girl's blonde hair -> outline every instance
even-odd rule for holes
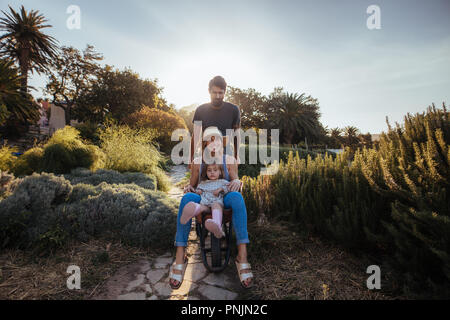
[[[216,159],[213,163],[209,164],[203,163],[203,166],[200,179],[200,182],[206,180],[208,180],[207,174],[207,170],[209,166],[213,165],[217,165],[219,169],[220,173],[219,175],[219,179],[223,179],[224,175],[223,165],[218,163],[217,163]]]

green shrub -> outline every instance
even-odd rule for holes
[[[33,174],[20,180],[10,195],[0,201],[0,247],[35,248],[41,251],[48,251],[62,246],[70,239],[85,241],[92,237],[99,237],[122,241],[131,245],[149,247],[169,248],[173,246],[173,239],[175,232],[178,203],[160,191],[155,191],[155,177],[141,173],[128,173],[122,174],[108,170],[98,170],[98,177],[87,169],[79,168],[66,177],[56,176],[52,173]],[[108,183],[102,180],[114,181],[118,183]]]
[[[355,154],[355,162],[359,164],[362,172],[374,191],[389,203],[391,216],[383,222],[389,233],[389,240],[395,247],[394,255],[391,263],[397,267],[410,281],[404,284],[410,287],[415,287],[416,292],[426,288],[425,292],[448,297],[450,293],[450,155],[450,115],[444,104],[442,110],[430,106],[425,113],[405,116],[404,127],[397,124],[395,129],[390,126],[387,134],[383,133],[377,150],[365,149]]]
[[[95,123],[90,121],[86,121],[86,122],[76,125],[75,128],[80,132],[80,136],[81,138],[86,140],[90,143],[95,145],[100,146],[100,130],[98,124]]]
[[[10,147],[5,144],[4,146],[0,148],[0,170],[4,171],[8,171],[11,172],[13,166],[15,161],[18,160],[16,159],[18,158],[11,153],[16,152],[18,151],[17,147]]]
[[[42,170],[46,172],[51,172],[59,174],[67,173],[74,168],[81,167],[89,168],[92,170],[103,167],[105,158],[101,150],[97,146],[84,144],[79,136],[79,132],[75,128],[68,126],[64,128],[56,131],[44,147],[44,150],[42,160]]]
[[[22,155],[18,158],[13,167],[13,171],[16,176],[21,176],[30,175],[34,172],[38,173],[42,171],[42,160],[44,151],[41,147],[36,147],[28,150]]]
[[[160,167],[165,160],[156,148],[153,143],[156,134],[154,129],[148,129],[144,128],[134,129],[127,126],[119,126],[111,124],[106,126],[100,133],[101,147],[106,155],[106,159],[105,168],[122,172],[140,172],[152,174],[156,177],[158,190],[168,191],[170,185],[170,181]]]
[[[450,293],[450,191],[450,127],[449,114],[444,106],[443,111],[429,108],[426,114],[405,117],[405,126],[394,129],[390,127],[387,134],[383,133],[378,147],[353,151],[348,147],[333,159],[330,155],[312,158],[309,154],[305,160],[297,154],[289,153],[287,161],[281,161],[278,172],[270,176],[244,179],[243,195],[249,211],[249,219],[256,219],[263,212],[271,219],[281,219],[296,223],[300,233],[316,233],[352,249],[360,249],[367,253],[383,254],[398,273],[398,281],[405,292],[412,291],[420,297],[448,297]]]
[[[67,217],[68,224],[71,228],[71,235],[80,240],[86,240],[92,237],[102,237],[121,240],[131,245],[144,246],[170,247],[176,230],[177,201],[169,198],[162,192],[145,189],[135,184],[108,184],[103,182],[92,188],[87,188],[85,184],[78,186],[77,194],[72,200],[76,200],[59,207],[60,212]],[[89,196],[86,198],[81,198],[82,193]]]
[[[171,166],[175,165],[171,159],[170,156],[166,156],[162,155],[162,159],[159,161],[158,166],[159,167],[165,171],[170,171],[171,167]]]
[[[139,186],[146,189],[152,190],[156,190],[156,179],[154,175],[137,172],[128,172],[120,173],[114,170],[100,169],[93,172],[85,168],[76,168],[69,173],[63,176],[70,181],[72,185],[76,185],[81,183],[90,185],[95,186],[103,182],[110,184],[129,184],[134,183]]]
[[[101,190],[98,190],[94,185],[83,183],[78,183],[74,185],[73,186],[72,192],[70,195],[68,203],[75,203],[89,197],[93,196],[97,196]]]
[[[61,227],[57,222],[52,225],[50,225],[49,229],[43,233],[39,235],[35,248],[38,252],[47,253],[62,247],[65,245],[68,239],[68,233],[64,230]]]
[[[55,208],[60,204],[66,201],[72,189],[70,182],[61,177],[46,173],[40,174],[35,173],[21,180],[11,195],[0,202],[0,243],[2,247],[11,246],[22,248],[26,248],[45,245],[51,243],[51,233],[56,231],[57,226],[61,221],[61,216],[55,214]]]
[[[350,248],[366,248],[377,247],[367,238],[374,233],[378,233],[382,228],[381,217],[388,216],[385,212],[389,205],[376,201],[377,197],[363,177],[361,172],[348,166],[348,149],[346,153],[339,155],[334,161],[329,154],[324,157],[316,156],[313,160],[309,154],[306,159],[301,159],[297,151],[295,157],[291,151],[286,162],[282,160],[277,173],[267,176],[259,176],[256,180],[248,178],[244,180],[244,194],[246,201],[253,209],[259,212],[265,212],[268,217],[274,219],[281,219],[298,224],[300,233],[318,233],[325,237],[336,240]],[[257,214],[249,214],[250,217],[256,218]]]
[[[8,196],[12,193],[14,188],[16,187],[18,182],[20,181],[19,179],[15,179],[14,175],[10,174],[5,171],[0,171],[0,201],[4,198]]]
[[[261,161],[259,155],[259,147],[267,147],[267,155],[270,156],[272,151],[271,145],[262,145],[250,146],[246,143],[243,148],[245,152],[245,163],[240,164],[238,172],[241,179],[243,176],[256,177],[260,174],[262,168],[266,167]],[[290,152],[297,153],[299,154],[300,159],[307,159],[309,154],[313,159],[318,155],[324,157],[324,155],[320,153],[299,148],[295,149],[294,148],[278,146],[279,156],[279,161],[282,160],[286,162]],[[257,164],[250,164],[250,152],[254,152],[257,156]],[[329,152],[328,154],[333,158],[337,157],[335,153]],[[244,162],[244,159],[241,159],[241,162]]]
[[[178,143],[171,140],[172,132],[177,129],[187,129],[185,122],[179,115],[161,110],[160,109],[143,106],[140,110],[133,113],[124,119],[124,123],[134,128],[149,128],[156,129],[158,136],[154,138],[158,143],[160,147],[160,150],[170,155],[171,149]]]
[[[166,192],[170,190],[172,184],[169,178],[165,172],[165,171],[157,167],[157,168],[154,169],[153,174],[156,177],[158,190],[160,190]]]

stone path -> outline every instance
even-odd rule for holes
[[[210,273],[204,266],[201,260],[199,242],[193,225],[190,233],[187,251],[188,263],[183,282],[179,289],[173,290],[169,284],[169,268],[175,258],[175,249],[152,260],[142,260],[119,269],[114,276],[109,279],[102,288],[101,293],[92,299],[123,300],[232,300],[237,298],[241,289],[237,273],[231,256],[229,266],[221,273]],[[173,184],[181,180],[187,171],[187,165],[177,165],[171,168],[170,176]],[[168,193],[170,197],[180,200],[184,194],[181,188],[173,187]],[[210,243],[207,237],[206,244]]]

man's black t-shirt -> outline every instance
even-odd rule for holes
[[[202,121],[202,130],[204,131],[207,127],[212,126],[216,126],[221,131],[223,136],[227,135],[226,134],[226,129],[233,129],[233,126],[240,124],[240,112],[239,107],[233,104],[224,101],[220,109],[214,109],[210,103],[203,104],[198,107],[195,112],[194,117],[192,122],[197,121]]]

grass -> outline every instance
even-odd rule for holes
[[[404,299],[405,297],[392,296],[384,291],[367,289],[366,284],[367,279],[370,275],[366,273],[366,267],[372,264],[367,259],[355,256],[334,245],[324,242],[318,238],[302,236],[291,231],[289,226],[280,222],[278,222],[258,227],[255,223],[249,223],[248,230],[250,237],[250,243],[248,247],[248,259],[252,266],[252,271],[255,277],[255,287],[239,295],[238,299],[251,300],[255,299],[266,300],[371,300]],[[389,276],[382,274],[382,279]]]
[[[102,240],[95,240],[88,243],[74,243],[48,256],[40,257],[31,251],[11,250],[5,250],[0,255],[0,300],[85,300],[90,299],[96,294],[98,289],[121,267],[143,258],[152,259],[163,252],[150,251],[124,245],[118,241],[113,243]],[[81,275],[81,290],[71,290],[67,288],[66,282],[70,274],[66,273],[67,269],[71,265],[76,265],[80,267]]]

